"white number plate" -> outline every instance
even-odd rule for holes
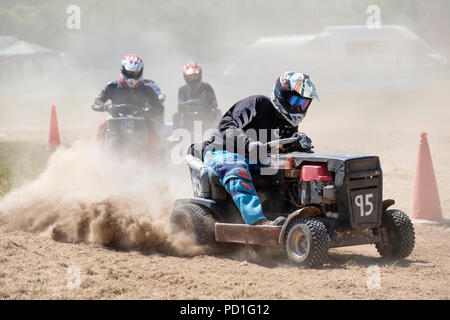
[[[368,189],[370,190],[366,190],[356,191],[352,192],[351,197],[352,204],[354,217],[356,223],[365,223],[376,222],[377,218],[377,197],[376,190],[372,190]]]

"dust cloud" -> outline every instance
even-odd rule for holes
[[[0,223],[6,225],[7,230],[21,230],[52,237],[56,241],[75,243],[92,243],[119,249],[155,250],[172,254],[189,255],[205,252],[205,248],[195,246],[190,236],[172,232],[169,221],[172,206],[177,195],[183,193],[183,188],[188,188],[175,179],[173,172],[159,162],[140,159],[120,157],[107,147],[93,141],[78,140],[69,148],[60,148],[50,157],[46,168],[37,179],[12,191],[0,200]]]

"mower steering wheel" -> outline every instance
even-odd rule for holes
[[[271,141],[264,144],[262,145],[265,147],[269,148],[276,147],[280,147],[283,145],[290,144],[295,142],[298,141],[298,137],[289,137],[291,138],[287,138],[276,140]]]
[[[112,104],[113,108],[117,110],[125,109],[129,109],[138,111],[142,109],[144,109],[135,105],[127,104]]]
[[[114,112],[120,116],[124,116],[129,115],[135,116],[141,112],[144,111],[149,111],[145,108],[134,105],[128,104],[113,104],[111,105],[113,112]]]

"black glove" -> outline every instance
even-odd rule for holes
[[[298,152],[312,153],[315,151],[311,150],[315,147],[312,144],[312,140],[305,134],[300,132],[296,132],[292,137],[296,137],[298,141],[289,144],[283,145],[280,151],[281,153]]]
[[[98,111],[101,112],[106,111],[106,104],[102,101],[100,99],[96,99],[93,105],[91,106],[94,111]]]

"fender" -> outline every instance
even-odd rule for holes
[[[395,204],[395,200],[391,199],[385,199],[387,200],[383,200],[382,205],[382,209],[383,213],[385,211],[391,206]]]
[[[179,207],[186,203],[193,203],[198,204],[210,209],[211,210],[215,213],[216,213],[216,215],[219,210],[220,205],[218,205],[216,201],[209,199],[198,197],[194,197],[196,198],[178,199],[177,199],[174,205],[174,209],[175,208]]]
[[[299,209],[290,214],[283,225],[279,238],[279,244],[283,244],[285,240],[285,235],[286,231],[290,224],[298,218],[305,218],[320,215],[321,212],[319,208],[311,206],[310,206]]]
[[[237,223],[244,223],[238,209],[232,204],[228,201],[224,200],[215,200],[198,197],[193,198],[177,199],[174,205],[174,209],[186,203],[194,203],[205,207],[211,210],[212,215],[218,222]]]

